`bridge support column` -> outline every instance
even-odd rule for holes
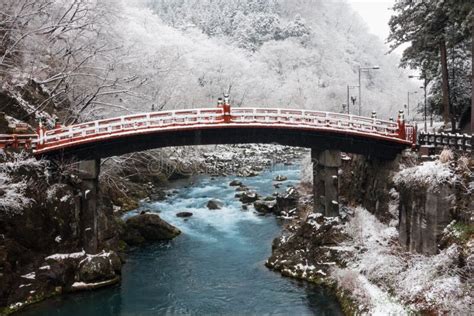
[[[78,167],[81,180],[82,180],[80,190],[81,190],[80,207],[80,212],[81,232],[84,249],[87,253],[95,254],[98,250],[98,214],[97,210],[98,206],[99,184],[100,164],[100,159],[94,159],[96,160],[80,161]]]
[[[338,170],[341,165],[341,154],[339,150],[326,150],[322,151],[317,149],[312,149],[313,175],[314,212],[318,212],[328,217],[339,216],[339,191]]]

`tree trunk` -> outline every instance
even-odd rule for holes
[[[471,92],[472,96],[471,105],[471,122],[470,126],[471,134],[473,134],[474,136],[474,14],[471,21],[472,23],[472,30],[471,39],[472,43],[471,52],[472,57],[471,68]],[[474,150],[471,150],[471,155],[474,156]]]
[[[449,93],[449,88],[447,60],[447,52],[445,39],[440,42],[441,65],[442,71],[442,91],[443,113],[443,118],[445,126],[448,126],[450,120],[450,116]],[[456,126],[452,126],[453,130]]]

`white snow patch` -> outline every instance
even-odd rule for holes
[[[62,260],[70,258],[75,259],[81,258],[82,257],[86,255],[85,251],[83,250],[80,252],[71,253],[63,254],[54,254],[49,256],[44,259],[46,260],[50,260],[48,259],[55,260]]]
[[[372,315],[378,315],[382,316],[389,315],[408,315],[408,314],[404,307],[400,304],[394,301],[387,293],[383,291],[375,285],[369,282],[365,276],[359,275],[359,281],[365,289],[369,295],[371,300],[371,306],[369,314]]]
[[[438,160],[434,161],[424,162],[420,165],[409,168],[404,169],[399,172],[394,176],[394,180],[396,184],[411,183],[419,183],[428,185],[429,187],[433,187],[440,183],[447,182],[455,182],[457,179],[457,177],[449,167],[449,165],[442,163]]]
[[[36,277],[36,276],[35,272],[32,272],[21,276],[22,278],[34,280]]]

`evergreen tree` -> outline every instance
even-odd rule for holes
[[[393,8],[396,14],[389,21],[390,31],[388,41],[392,43],[392,50],[405,43],[411,44],[403,53],[400,66],[421,69],[422,79],[430,81],[441,81],[433,85],[432,94],[441,94],[441,98],[434,96],[432,101],[441,100],[441,107],[444,120],[447,125],[451,118],[451,123],[455,128],[455,119],[465,104],[466,89],[469,89],[465,74],[470,62],[468,58],[470,54],[467,42],[471,38],[470,19],[473,8],[469,1],[444,0],[428,0],[424,1],[397,1]]]

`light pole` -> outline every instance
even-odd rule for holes
[[[347,85],[347,114],[350,114],[350,89],[357,88],[360,86],[355,86]]]
[[[424,78],[423,88],[424,92],[424,131],[427,132],[427,91],[428,79],[426,78]],[[420,76],[410,75],[409,78],[422,78],[422,76]],[[432,127],[432,119],[430,126]],[[432,118],[432,116],[430,117]]]
[[[415,94],[419,93],[416,91],[412,91],[414,92],[407,92],[407,118],[409,117],[410,113],[410,94]]]
[[[361,92],[361,72],[364,71],[377,70],[381,68],[378,66],[367,67],[363,67],[359,66],[358,71],[358,78],[359,86],[358,84],[359,92],[359,116],[361,116],[362,107]]]

